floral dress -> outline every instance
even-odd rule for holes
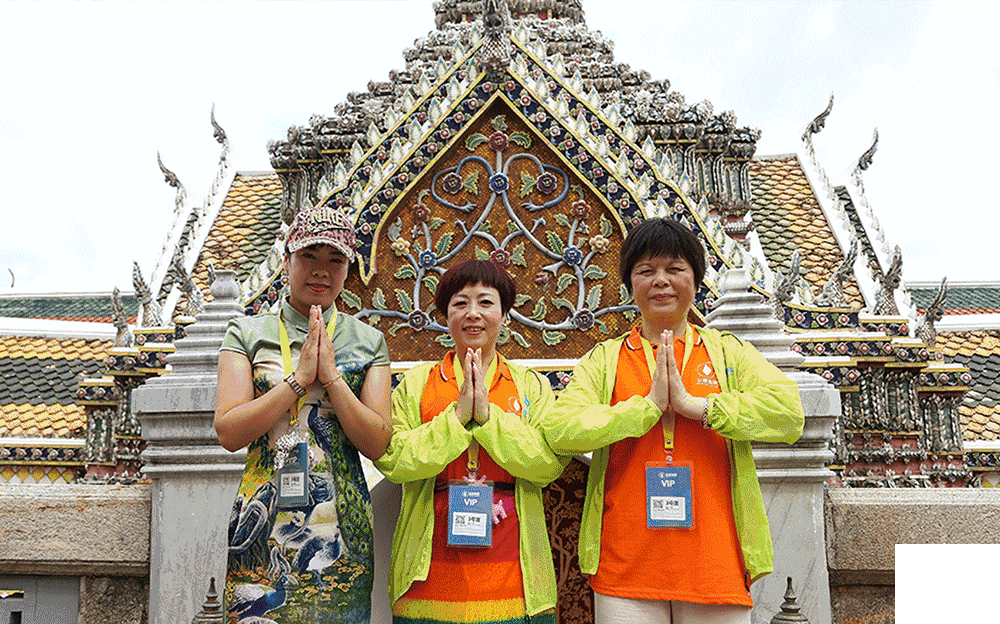
[[[316,623],[368,623],[374,570],[371,502],[358,450],[348,439],[321,384],[317,381],[309,389],[299,411],[295,432],[309,442],[309,465],[305,505],[282,509],[277,503],[277,470],[283,454],[276,447],[277,440],[291,429],[290,413],[282,416],[272,429],[249,445],[246,463],[229,524],[229,550],[225,598],[231,624],[272,621],[281,624]],[[255,396],[262,396],[286,376],[279,338],[279,323],[286,325],[293,371],[308,329],[308,320],[285,300],[277,313],[232,319],[221,349],[246,354],[252,365]],[[323,315],[328,327],[333,314],[338,314],[332,337],[338,370],[355,394],[359,395],[370,366],[388,365],[388,349],[382,333],[331,306]]]

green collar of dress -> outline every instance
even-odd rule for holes
[[[304,333],[308,333],[308,317],[302,314],[292,306],[287,297],[282,300],[281,307],[281,315],[285,323]],[[331,318],[337,312],[335,303],[323,311],[323,318],[324,326],[328,326]]]

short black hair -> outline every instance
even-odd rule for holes
[[[621,280],[630,294],[632,293],[631,273],[635,265],[644,257],[661,257],[684,258],[691,266],[694,272],[696,291],[701,285],[706,271],[705,250],[695,234],[686,226],[672,218],[654,217],[643,221],[629,231],[622,245],[619,266]]]
[[[449,268],[441,278],[435,292],[435,306],[441,314],[447,316],[448,304],[454,295],[467,286],[478,284],[495,288],[499,294],[502,313],[506,315],[512,307],[516,294],[516,286],[514,280],[506,270],[491,260],[467,260]]]

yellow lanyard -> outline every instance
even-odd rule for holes
[[[283,315],[279,311],[279,333],[281,353],[282,357],[285,376],[293,372],[290,344],[288,333],[283,320]],[[298,415],[306,401],[306,397],[302,397],[298,401],[294,409],[290,411],[290,426],[294,428],[297,424],[298,420]],[[327,325],[327,332],[331,341],[336,327],[338,314],[335,308]]]
[[[478,455],[480,446],[477,440],[473,439],[471,442],[467,452],[467,469],[471,472],[477,471],[479,467]],[[498,363],[501,356],[497,353],[495,353],[493,360],[489,366],[486,375],[486,379],[490,381],[486,386],[488,396],[498,369]],[[453,358],[453,367],[456,377],[456,384],[460,391],[464,381],[464,372],[456,352]]]
[[[664,436],[664,448],[669,458],[674,447],[675,414],[671,411],[660,418]],[[688,325],[685,329],[685,347],[680,372],[682,377],[693,350],[695,335],[695,331]],[[655,369],[655,359],[653,355],[651,343],[639,334],[650,373],[651,380]],[[673,350],[672,343],[666,346]]]

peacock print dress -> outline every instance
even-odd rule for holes
[[[279,624],[368,623],[374,570],[371,502],[358,450],[350,441],[341,426],[324,388],[316,381],[308,390],[293,429],[287,412],[272,429],[249,445],[246,463],[229,524],[229,549],[225,595],[230,624],[273,622]],[[255,396],[260,396],[284,380],[286,370],[280,342],[280,323],[285,326],[293,371],[308,330],[308,319],[284,300],[279,312],[232,319],[221,348],[246,355],[252,365]],[[331,333],[337,367],[355,395],[359,396],[370,366],[389,365],[387,344],[381,332],[331,307],[324,312],[324,322]],[[278,439],[291,432],[307,440],[309,469],[305,489],[307,503],[292,507],[278,506],[276,473],[284,458]]]

